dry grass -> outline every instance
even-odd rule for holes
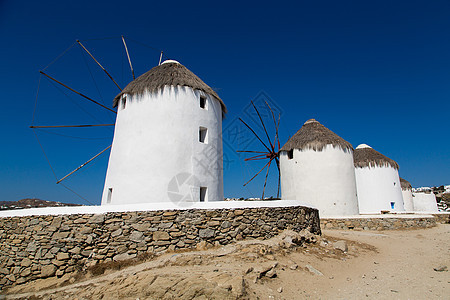
[[[293,135],[279,151],[288,151],[294,149],[304,150],[305,149],[312,149],[315,151],[322,151],[327,145],[331,145],[336,148],[337,147],[342,149],[345,151],[353,151],[353,146],[349,143],[327,128],[314,119],[309,119],[311,120],[306,121],[302,127]]]

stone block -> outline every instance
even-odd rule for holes
[[[139,231],[134,231],[130,234],[129,238],[131,241],[136,242],[140,242],[144,241],[144,237],[145,238],[143,233]]]
[[[213,237],[215,233],[215,231],[209,228],[205,228],[207,229],[200,229],[199,232],[199,237],[202,238],[207,238],[205,239]]]
[[[163,231],[156,231],[154,232],[153,233],[153,240],[157,241],[164,240],[170,240],[170,236],[167,232]]]
[[[64,260],[68,260],[70,257],[68,253],[64,253],[60,252],[61,253],[58,253],[56,257],[58,261],[59,260],[61,261]]]
[[[49,277],[54,275],[56,271],[57,270],[55,266],[51,264],[44,266],[41,269],[41,277],[44,278]]]
[[[24,267],[29,267],[32,263],[32,261],[30,259],[26,258],[21,261],[21,266]]]

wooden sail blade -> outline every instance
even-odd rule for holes
[[[277,141],[278,147],[279,150],[280,148],[279,136],[278,131],[279,127],[280,119],[281,114],[279,112],[278,120],[278,124],[275,118],[275,115],[271,107],[266,100],[265,102],[267,106],[271,112],[273,121],[274,121],[275,131],[276,129],[276,135],[274,143],[274,146]]]
[[[250,153],[266,153],[268,152],[258,151],[254,151],[242,150],[238,150],[235,152]]]
[[[262,160],[267,159],[267,158],[265,155],[264,157],[256,158],[248,158],[243,161],[247,161]]]
[[[279,131],[279,127],[281,114],[279,113],[277,126],[276,127],[276,133],[278,144],[278,151],[279,151],[281,147],[280,146],[279,133],[278,129]]]
[[[118,88],[121,92],[122,90],[115,80],[113,78],[107,71],[94,57],[87,49],[79,40],[76,41],[89,55],[99,66],[106,74],[114,83]]]
[[[87,161],[71,172],[56,182],[56,184],[58,184],[76,172],[99,156],[103,153],[110,148],[111,148],[112,145],[110,145],[99,153]]]
[[[248,181],[242,186],[245,186],[253,180],[256,176],[260,174],[269,163],[270,161],[267,163],[266,164],[259,172],[258,172]]]
[[[266,188],[267,180],[268,176],[271,163],[272,159],[271,160],[270,159],[267,167],[267,170],[265,178],[265,181],[263,189],[262,196],[261,200],[264,200],[265,188]]]
[[[262,125],[265,132],[266,136],[268,139],[269,143],[271,146],[272,147],[272,144],[272,143],[268,134],[267,130],[260,114],[253,102],[252,100],[251,103],[257,113],[257,114]],[[272,150],[272,151],[274,150],[273,147]]]
[[[245,126],[251,130],[251,131],[263,145],[269,152],[273,151],[268,147],[266,145],[256,133],[249,125],[240,118],[239,119]]]
[[[135,79],[135,75],[134,71],[130,57],[126,42],[125,41],[124,37],[122,34],[122,39],[124,46],[127,56],[130,67],[132,74],[133,80]]]
[[[278,176],[278,183],[277,194],[277,198],[280,198],[280,182],[281,178],[280,174],[281,175],[279,171]]]
[[[113,126],[116,124],[95,124],[91,125],[59,125],[41,126],[30,126],[30,128],[34,128],[38,129],[45,128],[75,128],[88,127],[92,127],[109,126]]]
[[[92,102],[112,112],[117,114],[117,112],[98,102],[83,94],[75,90],[63,83],[52,77],[48,75],[42,71],[40,71],[41,74],[52,80],[75,93]]]

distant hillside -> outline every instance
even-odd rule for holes
[[[11,210],[28,208],[47,207],[51,207],[72,206],[80,206],[79,204],[65,203],[57,202],[53,201],[49,201],[33,198],[34,199],[27,198],[26,199],[22,199],[17,201],[0,201],[0,210]]]

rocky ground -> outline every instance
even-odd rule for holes
[[[120,270],[107,269],[104,274],[93,276],[104,271],[99,265],[90,273],[44,279],[10,289],[5,299],[199,299],[416,299],[448,299],[450,277],[447,269],[450,265],[450,224],[441,224],[434,228],[417,230],[393,231],[353,231],[325,230],[322,237],[312,235],[307,232],[297,233],[287,231],[268,241],[248,240],[218,248],[204,249],[200,246],[196,252],[168,253]]]

